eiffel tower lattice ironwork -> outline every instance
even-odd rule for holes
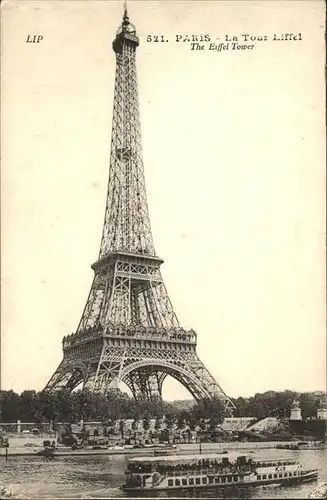
[[[63,359],[45,388],[46,392],[64,389],[72,390],[80,384],[94,391],[105,392],[111,385],[121,381],[125,382],[136,398],[141,395],[149,399],[155,395],[161,397],[163,381],[168,374],[186,387],[196,400],[218,396],[228,408],[234,406],[196,354],[197,336],[193,330],[185,330],[180,325],[169,298],[160,270],[163,260],[156,256],[150,225],[143,168],[135,54],[139,41],[134,27],[130,22],[125,6],[124,18],[113,43],[113,49],[116,55],[116,68],[110,160],[109,181],[103,231],[98,259],[92,266],[94,277],[86,305],[76,332],[63,338]]]

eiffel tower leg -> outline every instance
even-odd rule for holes
[[[60,364],[51,378],[47,384],[44,390],[47,391],[56,391],[64,389],[71,391],[81,383],[85,384],[87,377],[87,367],[83,363],[71,364],[64,359]]]
[[[185,387],[197,401],[206,398],[211,398],[215,397],[221,400],[227,410],[234,408],[233,404],[195,353],[167,352],[153,352],[149,351],[147,356],[143,356],[143,359],[136,359],[130,358],[119,375],[131,389],[136,399],[139,394],[149,399],[154,392],[161,396],[162,390],[162,383],[166,375],[171,376]],[[155,378],[156,372],[159,376],[155,385],[152,385]]]
[[[155,398],[162,399],[162,388],[163,382],[167,375],[167,373],[158,371],[154,371],[151,367],[146,367],[146,368],[132,372],[123,380],[130,389],[135,399],[137,400],[141,398],[150,401]]]
[[[100,393],[105,393],[109,390],[110,386],[112,387],[115,381],[119,383],[120,375],[125,358],[125,349],[122,347],[111,347],[107,339],[104,339],[104,343],[99,361],[90,364],[89,370],[90,374],[86,386],[89,389],[93,392]]]

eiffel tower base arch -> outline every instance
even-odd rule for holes
[[[196,354],[195,347],[189,346],[189,353],[178,349],[160,350],[156,347],[145,349],[136,348],[112,347],[109,339],[105,338],[100,358],[92,360],[88,359],[76,361],[70,356],[65,357],[47,385],[47,390],[53,391],[63,389],[72,390],[82,383],[84,388],[89,388],[92,392],[105,394],[109,389],[124,381],[136,400],[142,399],[151,400],[156,397],[162,399],[162,386],[166,377],[170,376],[183,385],[197,401],[206,398],[216,397],[222,400],[226,408],[232,408],[232,403]],[[79,358],[83,351],[78,353]]]

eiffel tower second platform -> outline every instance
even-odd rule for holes
[[[130,23],[126,8],[113,43],[113,49],[116,55],[116,70],[108,189],[103,231],[98,259],[92,266],[94,277],[86,304],[76,332],[63,338],[63,359],[45,388],[46,392],[64,389],[72,390],[81,384],[93,391],[105,393],[111,386],[122,381],[129,387],[136,399],[140,396],[150,399],[154,396],[162,397],[162,385],[168,374],[185,386],[196,400],[217,397],[222,400],[226,408],[232,408],[233,404],[199,358],[196,351],[197,337],[195,331],[182,329],[172,305],[162,278],[160,267],[163,262],[156,254],[151,231],[144,176],[136,71],[136,52],[139,42],[134,25]]]

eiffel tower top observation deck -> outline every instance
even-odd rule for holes
[[[92,266],[94,276],[89,295],[76,332],[63,338],[63,359],[44,390],[52,391],[64,388],[72,390],[81,383],[95,391],[105,392],[115,382],[124,381],[137,399],[138,394],[151,399],[155,394],[161,397],[163,381],[168,374],[186,387],[197,400],[206,397],[219,397],[228,408],[234,406],[197,356],[196,351],[197,336],[194,330],[186,330],[181,327],[170,300],[160,270],[163,260],[156,256],[151,230],[145,185],[142,152],[135,55],[139,42],[134,25],[130,23],[125,4],[124,16],[113,43],[113,49],[116,55],[116,68],[111,143],[109,179],[103,231],[98,259]]]

